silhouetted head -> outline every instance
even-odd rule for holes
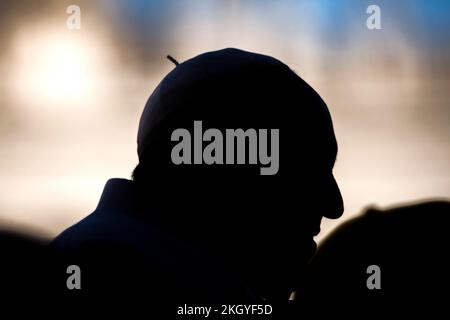
[[[366,213],[343,224],[320,244],[319,249],[309,265],[304,285],[298,297],[303,310],[320,318],[331,314],[336,318],[364,318],[387,314],[404,316],[416,314],[418,310],[437,314],[447,313],[448,309],[448,287],[450,283],[448,276],[449,265],[448,242],[448,228],[450,216],[450,203],[436,201],[398,207],[386,210],[369,209]],[[436,318],[429,315],[425,318]]]
[[[149,99],[142,114],[138,136],[139,164],[134,172],[134,178],[162,224],[182,235],[189,241],[205,248],[217,259],[221,260],[263,296],[270,298],[287,298],[296,285],[297,273],[315,251],[313,236],[319,232],[322,217],[337,218],[343,213],[342,199],[332,173],[337,151],[337,145],[329,112],[326,105],[317,93],[285,64],[271,57],[234,49],[225,49],[199,55],[178,65],[162,80]]]

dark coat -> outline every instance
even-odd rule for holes
[[[135,185],[132,181],[121,179],[112,179],[107,182],[96,210],[85,218],[67,229],[54,239],[50,246],[59,253],[57,288],[69,295],[78,295],[94,297],[113,296],[127,298],[151,298],[155,301],[203,302],[207,303],[231,301],[231,300],[250,301],[252,296],[238,278],[217,262],[206,252],[194,247],[179,239],[173,234],[151,222],[140,207]],[[74,264],[81,268],[81,290],[69,290],[66,286],[66,279],[71,275],[65,273],[67,266]]]

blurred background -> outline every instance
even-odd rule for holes
[[[345,215],[338,221],[324,221],[319,241],[338,223],[353,216],[369,205],[383,206],[429,198],[448,198],[450,194],[450,1],[441,0],[402,0],[392,1],[372,0],[238,1],[193,0],[169,1],[165,0],[34,1],[1,0],[0,8],[0,227],[24,230],[45,237],[52,237],[94,210],[106,180],[112,177],[129,178],[137,162],[136,138],[139,116],[148,97],[163,76],[175,66],[165,58],[168,53],[181,62],[203,52],[230,46],[275,56],[286,63],[318,91],[330,108],[339,145],[335,174],[345,201]],[[381,30],[368,30],[366,7],[376,3],[381,9]],[[65,11],[72,4],[81,8],[81,29],[70,30],[65,23],[70,15]]]

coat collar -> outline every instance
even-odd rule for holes
[[[138,199],[136,187],[134,182],[130,180],[118,178],[114,178],[107,181],[100,199],[96,209],[96,211],[117,212],[125,212],[134,211],[138,210]]]

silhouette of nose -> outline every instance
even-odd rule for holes
[[[336,181],[333,175],[331,175],[331,178],[328,184],[327,197],[323,204],[325,206],[323,209],[323,216],[330,219],[336,219],[342,216],[344,209],[344,205],[341,193]]]

